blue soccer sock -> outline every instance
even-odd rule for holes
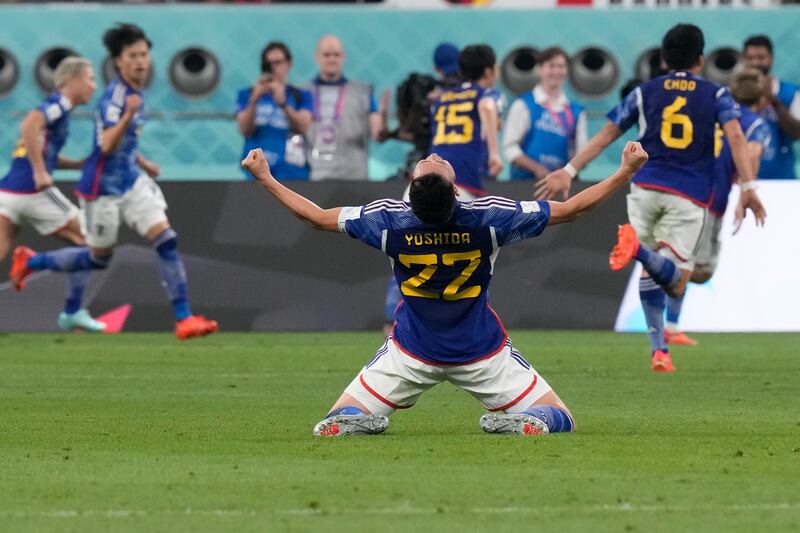
[[[529,407],[523,414],[528,414],[544,422],[547,426],[550,433],[567,432],[571,432],[573,428],[573,422],[569,415],[562,409],[553,406],[541,404]]]
[[[84,290],[90,275],[89,271],[82,270],[82,271],[71,272],[68,277],[69,281],[67,294],[65,302],[64,312],[68,314],[73,314],[81,309]]]
[[[159,257],[159,270],[163,285],[172,304],[175,320],[180,321],[192,315],[187,296],[188,288],[186,273],[182,260],[177,250],[177,233],[171,228],[166,228],[152,243]]]
[[[684,294],[678,298],[667,296],[666,319],[667,326],[668,326],[677,330],[684,298]]]
[[[653,351],[660,350],[667,352],[666,344],[664,338],[664,312],[666,305],[666,295],[661,287],[659,287],[653,279],[648,277],[642,277],[639,282],[640,299],[642,304],[648,329],[648,336]]]
[[[329,418],[333,416],[340,415],[362,415],[367,414],[357,407],[353,406],[346,406],[334,410],[328,413],[324,418]]]
[[[634,257],[640,261],[644,269],[656,283],[665,289],[670,288],[679,282],[681,275],[681,271],[673,261],[651,250],[640,243],[639,249]]]
[[[110,261],[110,256],[104,257],[94,256],[88,247],[68,247],[52,251],[39,253],[27,260],[27,267],[34,271],[47,270],[59,272],[67,272],[86,271],[94,269],[103,269],[107,267]]]

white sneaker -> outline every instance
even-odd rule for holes
[[[538,435],[549,434],[549,429],[545,422],[533,416],[526,414],[499,414],[489,413],[482,416],[479,423],[482,430],[488,433],[507,434]]]
[[[369,435],[383,433],[387,428],[389,422],[387,416],[379,416],[371,414],[362,414],[360,415],[337,415],[324,419],[315,426],[313,434],[319,436]]]
[[[64,312],[60,313],[57,320],[57,324],[61,329],[66,331],[81,330],[92,333],[102,332],[106,328],[106,324],[98,321],[94,320],[86,309],[82,309],[72,314],[68,314]]]

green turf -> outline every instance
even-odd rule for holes
[[[420,531],[779,531],[800,529],[800,335],[700,335],[701,346],[673,350],[676,375],[659,375],[649,372],[644,336],[607,333],[515,332],[515,342],[575,412],[579,433],[524,438],[481,434],[477,422],[482,410],[472,398],[446,383],[434,389],[413,409],[393,415],[388,433],[376,437],[321,439],[310,436],[312,427],[381,342],[378,334],[226,334],[181,344],[165,334],[101,336],[0,335],[0,529],[4,531]]]

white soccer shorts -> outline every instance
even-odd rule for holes
[[[708,210],[685,198],[675,194],[648,189],[632,185],[631,191],[627,196],[627,210],[630,223],[634,228],[641,243],[654,249],[658,249],[661,254],[673,260],[679,268],[691,271],[694,266],[700,236]]]
[[[84,233],[89,246],[97,248],[111,248],[117,243],[120,223],[124,218],[125,224],[144,238],[153,225],[168,221],[166,214],[167,203],[159,186],[149,176],[141,175],[135,182],[132,188],[121,196],[102,195],[91,201],[81,200],[81,204],[85,212],[84,223]]]
[[[441,366],[426,363],[403,351],[390,336],[373,357],[344,391],[363,404],[373,414],[388,416],[395,410],[412,407],[423,392],[442,382],[448,381],[470,393],[489,411],[520,412],[552,390],[550,386],[512,345],[509,338],[500,351],[490,357],[469,364]]]
[[[30,194],[17,194],[4,191],[0,191],[0,214],[16,225],[20,225],[24,222],[29,223],[40,235],[52,235],[67,225],[70,220],[78,217],[80,211],[56,187],[52,186],[44,190]]]
[[[720,236],[722,224],[722,218],[714,214],[709,211],[707,219],[702,230],[696,256],[695,269],[706,274],[713,275],[717,267],[721,245]]]

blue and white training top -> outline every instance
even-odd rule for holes
[[[59,153],[67,141],[69,124],[69,113],[72,108],[70,100],[58,92],[54,92],[44,99],[36,109],[44,115],[45,121],[45,127],[43,147],[44,162],[48,172],[52,172],[56,167]],[[6,176],[0,180],[0,190],[18,194],[31,194],[37,192],[33,176],[33,169],[27,156],[28,152],[23,140],[19,138],[12,153],[12,164]]]
[[[125,81],[118,77],[109,83],[96,107],[95,116],[95,133],[92,153],[84,164],[81,177],[76,188],[77,195],[87,199],[93,199],[100,195],[121,196],[133,187],[134,182],[142,173],[136,161],[139,134],[145,122],[144,105],[145,91],[138,91],[130,87]],[[132,118],[120,144],[113,153],[104,155],[100,148],[104,129],[112,127],[119,122],[126,109],[126,97],[137,93],[142,99],[142,103]]]
[[[538,201],[518,202],[501,197],[490,196],[467,203],[458,203],[450,222],[446,225],[434,226],[423,223],[415,216],[408,203],[390,199],[378,200],[362,207],[343,207],[339,217],[339,230],[381,251],[390,257],[394,276],[404,298],[396,310],[393,337],[398,347],[407,354],[430,364],[447,365],[466,364],[495,355],[504,346],[507,336],[501,321],[488,304],[488,290],[499,248],[542,234],[550,219],[550,204]]]
[[[641,187],[669,192],[686,198],[706,208],[711,200],[714,162],[715,123],[723,124],[740,117],[739,106],[733,99],[728,90],[687,72],[677,71],[644,83],[635,89],[616,107],[607,114],[608,119],[624,131],[637,123],[639,127],[639,140],[649,156],[649,160],[633,178],[633,183]]]

